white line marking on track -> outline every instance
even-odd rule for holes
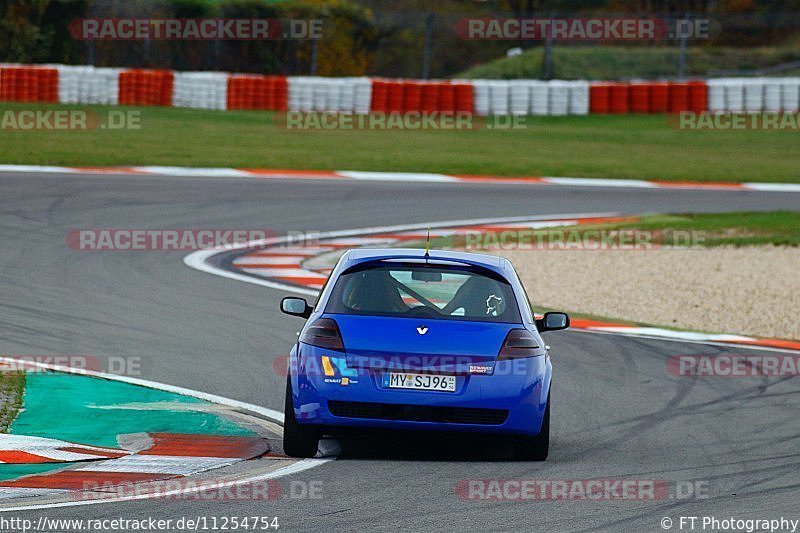
[[[228,168],[205,168],[183,167],[157,166],[146,166],[144,167],[132,167],[138,171],[145,172],[149,174],[171,176],[198,177],[231,177],[235,178],[242,177],[253,177],[249,172]]]
[[[800,184],[784,183],[743,183],[742,185],[750,189],[758,191],[775,192],[800,192]]]
[[[357,180],[388,181],[435,182],[452,182],[461,181],[455,177],[442,174],[432,173],[421,173],[381,172],[357,171],[336,171],[335,174],[346,178]]]
[[[654,183],[642,180],[616,179],[586,178],[564,177],[543,177],[543,182],[552,184],[574,186],[616,187],[651,188],[658,188]]]
[[[302,261],[306,259],[306,256],[291,255],[281,256],[277,255],[273,256],[252,256],[249,255],[236,259],[233,263],[235,267],[243,264],[252,265],[263,265],[265,269],[273,265],[280,265],[295,264],[299,265]]]
[[[25,173],[76,173],[77,171],[68,167],[33,165],[0,165],[0,171],[4,172]]]

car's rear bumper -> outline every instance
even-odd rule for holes
[[[350,376],[326,375],[316,370],[322,367],[314,359],[331,352],[304,346],[302,357],[292,351],[292,386],[296,418],[300,423],[324,426],[328,428],[378,428],[437,431],[460,431],[535,435],[540,432],[550,387],[552,368],[549,357],[542,356],[496,363],[493,375],[458,375],[456,392],[437,392],[390,389],[383,386],[382,379],[383,371],[372,369],[349,370]]]

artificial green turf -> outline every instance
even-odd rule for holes
[[[141,111],[141,130],[43,131],[0,130],[0,163],[81,166],[151,165],[328,170],[408,171],[511,176],[564,176],[674,180],[799,182],[800,176],[797,155],[800,151],[800,134],[796,131],[676,131],[663,115],[633,116],[527,117],[527,128],[516,130],[483,129],[464,131],[442,130],[319,130],[289,131],[274,124],[272,113],[244,111],[225,112],[153,107],[136,109]],[[54,109],[65,107],[34,104],[0,104],[0,112],[33,108]],[[73,109],[91,109],[102,114],[116,108],[80,106]]]
[[[26,375],[24,405],[8,433],[58,439],[76,443],[117,448],[117,435],[144,432],[253,436],[252,431],[207,409],[209,404],[203,400],[115,381],[100,379],[81,375],[47,372],[34,372]],[[27,475],[44,473],[69,467],[72,463],[50,463],[46,464],[0,464],[0,481],[14,479]]]
[[[210,410],[210,403],[195,398],[120,382],[73,374],[38,372],[28,374],[23,409],[12,425],[8,433],[57,439],[96,446],[118,447],[117,435],[141,432],[253,436],[252,431]]]

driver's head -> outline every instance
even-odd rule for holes
[[[394,312],[401,309],[402,299],[388,272],[381,269],[371,269],[359,273],[351,280],[352,288],[346,299],[346,304],[353,309],[372,312]]]

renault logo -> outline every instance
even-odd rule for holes
[[[429,330],[429,328],[424,326],[421,326],[417,327],[417,332],[421,335],[425,335]]]

